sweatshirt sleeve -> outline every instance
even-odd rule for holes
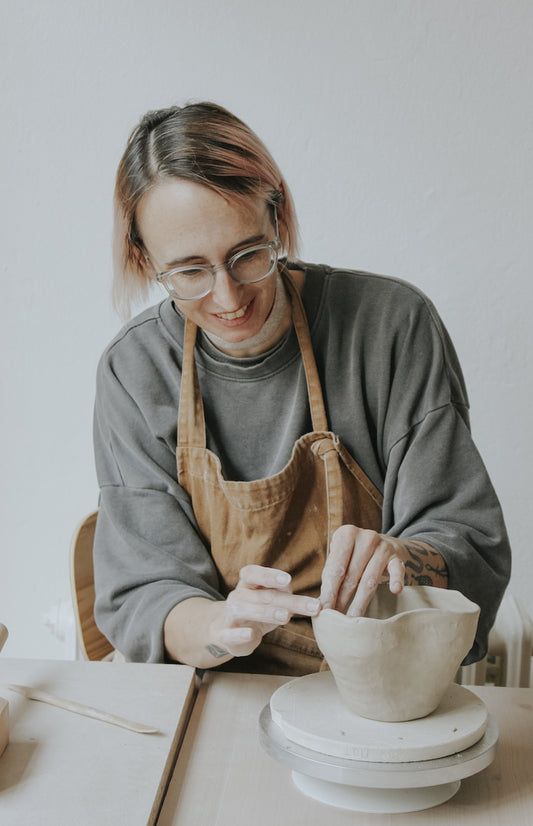
[[[447,564],[449,576],[448,587],[459,591],[479,605],[481,610],[475,642],[464,664],[482,659],[487,652],[488,636],[510,576],[511,555],[508,538],[500,505],[483,462],[472,439],[469,423],[467,394],[457,356],[445,328],[430,302],[420,295],[408,323],[403,325],[401,345],[396,347],[396,365],[390,384],[390,398],[384,415],[383,446],[386,462],[384,493],[383,530],[390,535],[424,541],[440,553]]]
[[[154,384],[148,380],[155,367],[139,357],[133,366],[119,361],[110,347],[99,364],[94,419],[94,441],[97,475],[101,491],[94,549],[96,603],[94,616],[103,633],[128,660],[142,662],[164,662],[163,624],[170,610],[181,601],[194,596],[220,599],[217,571],[197,527],[189,498],[176,481],[174,435],[159,427],[157,414],[172,401],[164,398],[165,376]],[[133,371],[136,375],[135,382],[141,389],[134,399],[126,387]],[[161,394],[142,409],[143,392]],[[127,349],[127,358],[136,359],[135,347]],[[174,420],[167,410],[161,421]],[[147,376],[146,391],[142,390],[144,372]]]

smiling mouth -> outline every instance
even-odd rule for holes
[[[229,313],[219,313],[215,316],[220,319],[230,321],[235,320],[243,317],[247,312],[251,302],[250,303],[238,309],[237,311]]]

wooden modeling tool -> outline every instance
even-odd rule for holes
[[[8,703],[5,699],[0,697],[0,757],[9,742],[9,708]],[[1,651],[8,637],[8,630],[4,625],[0,623],[0,651]]]
[[[8,631],[6,627],[2,624],[0,622],[0,651],[1,651],[8,637]]]
[[[72,701],[61,698],[44,691],[30,687],[21,685],[8,685],[8,688],[12,691],[20,694],[29,699],[43,702],[83,716],[85,716],[127,729],[136,732],[146,734],[154,734],[159,733],[158,729],[134,722],[100,710]]]

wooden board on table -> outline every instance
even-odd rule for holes
[[[78,826],[142,826],[155,822],[195,696],[195,671],[185,666],[95,662],[69,662],[2,659],[0,663],[0,694],[10,700],[10,742],[0,760],[0,802],[1,822],[15,826],[57,826],[74,823]],[[11,693],[7,688],[9,683],[26,685],[139,722],[155,726],[161,733],[148,735],[133,732]]]

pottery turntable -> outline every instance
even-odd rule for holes
[[[436,711],[427,717],[407,722],[386,722],[370,720],[357,716],[342,705],[331,672],[321,672],[292,680],[276,691],[260,715],[260,733],[262,745],[271,756],[291,769],[294,782],[306,795],[334,806],[365,812],[395,813],[416,811],[438,805],[451,798],[459,788],[461,779],[474,775],[489,765],[494,759],[498,737],[497,726],[484,704],[473,692],[454,683],[450,686]]]
[[[459,790],[461,780],[484,770],[495,757],[499,729],[481,699],[471,691],[452,681],[458,666],[472,643],[479,609],[456,592],[420,587],[405,589],[398,605],[378,608],[379,617],[348,618],[336,611],[324,610],[314,624],[316,639],[332,670],[298,677],[278,688],[260,715],[260,741],[269,755],[292,770],[293,781],[303,793],[322,802],[342,808],[371,813],[395,813],[417,811],[446,802]]]

